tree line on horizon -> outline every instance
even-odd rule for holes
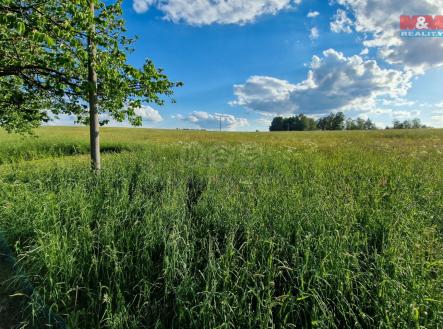
[[[393,121],[393,125],[392,129],[414,129],[425,128],[430,128],[427,126],[422,124],[420,119],[416,118],[411,120],[406,120],[402,121],[396,120]],[[387,129],[391,129],[392,128],[387,127]]]
[[[270,131],[302,131],[325,130],[374,130],[378,129],[375,123],[371,119],[355,118],[357,119],[346,118],[343,112],[338,112],[336,113],[332,113],[326,116],[316,119],[309,117],[304,114],[300,114],[290,117],[281,117],[283,116],[274,117],[269,128]],[[386,126],[386,129],[408,129],[429,128],[421,123],[420,119],[416,118],[415,119],[402,121],[394,120],[392,128]]]
[[[324,130],[372,130],[377,129],[375,123],[369,119],[365,120],[361,118],[354,119],[348,118],[347,120],[343,112],[338,112],[336,113],[332,113],[317,120],[304,114],[300,114],[290,117],[285,118],[280,116],[274,118],[269,129],[271,131],[301,131]]]

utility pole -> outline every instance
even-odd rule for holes
[[[222,118],[221,114],[219,118],[220,122],[220,132],[222,132]]]
[[[90,0],[90,14],[92,19],[88,37],[88,72],[89,94],[90,133],[90,146],[91,164],[92,170],[97,171],[101,169],[100,153],[99,130],[99,119],[97,109],[97,84],[96,61],[97,52],[95,42],[95,24],[94,20],[95,14],[94,0]]]

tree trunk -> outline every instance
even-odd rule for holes
[[[94,171],[99,171],[101,168],[99,135],[99,119],[97,109],[97,77],[95,65],[96,65],[96,46],[94,42],[95,28],[95,24],[93,21],[88,36],[88,81],[90,86],[89,93],[90,130],[90,144],[91,166]],[[95,15],[94,0],[90,0],[90,13],[93,18]]]

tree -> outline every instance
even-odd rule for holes
[[[330,130],[343,130],[344,128],[344,126],[345,116],[343,112],[339,112],[334,115],[334,113],[332,117],[331,127],[332,129]]]
[[[368,118],[364,123],[364,129],[367,130],[376,130],[377,128],[376,124],[371,120]]]
[[[299,114],[292,117],[287,118],[279,117],[275,117],[272,122],[270,127],[270,131],[300,131],[313,130],[317,129],[316,123],[314,119],[308,117],[303,114]]]
[[[284,118],[282,117],[275,117],[273,120],[269,129],[271,131],[281,131],[285,130],[285,125]]]
[[[418,118],[416,118],[412,120],[405,120],[402,122],[398,120],[397,119],[393,121],[393,129],[410,129],[429,128],[425,125],[422,125],[421,122],[422,121]]]
[[[315,130],[317,129],[317,125],[316,124],[315,119],[305,116],[304,114],[300,114],[299,117],[300,121],[302,122],[303,130],[308,131]]]
[[[324,118],[319,118],[317,121],[317,125],[319,129],[324,130],[329,130],[327,129],[328,127],[328,118],[326,117],[322,117]]]
[[[298,116],[293,116],[286,119],[285,120],[288,132],[289,131],[299,131],[303,130],[302,124],[299,119]]]
[[[348,118],[346,121],[345,125],[345,129],[348,130],[373,130],[377,129],[376,125],[369,119],[365,120],[361,118],[354,119]]]
[[[348,118],[345,123],[345,129],[348,130],[358,130],[357,124],[356,124],[355,120],[354,120],[350,118]]]
[[[403,129],[402,123],[397,119],[393,120],[393,129]]]
[[[317,121],[303,114],[299,114],[295,116],[287,118],[279,117],[275,117],[272,122],[270,129],[270,131],[304,131],[320,129],[323,130],[372,130],[377,129],[376,125],[369,119],[365,120],[362,118],[353,119],[349,118],[345,120],[345,116],[343,112],[336,113],[332,113],[324,117],[318,119]]]
[[[421,120],[418,118],[416,118],[411,121],[411,127],[414,129],[418,129],[423,127],[421,123]]]
[[[141,117],[134,112],[143,102],[164,105],[162,95],[171,97],[174,88],[183,84],[169,81],[166,75],[148,59],[140,70],[127,63],[127,54],[133,51],[131,46],[135,40],[125,36],[124,20],[122,18],[121,0],[111,4],[103,0],[76,0],[70,1],[44,0],[2,0],[0,8],[0,87],[2,91],[0,98],[0,126],[11,132],[27,132],[61,114],[75,115],[80,123],[91,124],[91,160],[94,169],[100,169],[98,130],[99,124],[106,124],[110,117],[120,122],[128,119],[131,124],[138,126],[142,124]],[[98,114],[106,114],[106,118],[99,120]]]
[[[325,117],[318,119],[317,124],[318,127],[322,130],[343,130],[345,127],[345,116],[343,112],[339,112],[337,113],[332,113]]]
[[[366,128],[366,121],[362,118],[358,117],[355,121],[356,121],[356,126],[358,130],[365,130]]]

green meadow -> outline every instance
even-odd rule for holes
[[[61,319],[67,328],[356,328],[441,328],[443,321],[443,130],[389,130],[365,132],[319,132],[245,133],[102,128],[103,169],[98,176],[89,170],[88,128],[47,127],[36,130],[34,138],[0,132],[0,233],[16,258],[16,269],[7,278],[8,282],[27,281],[34,289],[26,297],[22,328],[45,328],[43,315],[47,310]],[[17,291],[17,297],[27,293]]]

